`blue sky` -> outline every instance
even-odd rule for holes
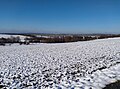
[[[49,33],[120,33],[120,0],[0,0],[0,32],[30,32]]]

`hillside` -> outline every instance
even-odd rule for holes
[[[15,88],[36,89],[85,89],[101,89],[106,86],[105,85],[115,81],[120,80],[120,71],[119,73],[120,65],[120,38],[112,38],[108,39],[100,39],[92,41],[77,42],[71,43],[66,43],[58,44],[60,43],[54,44],[45,44],[25,45],[21,45],[3,46],[5,47],[0,46],[0,87],[13,88],[11,89]]]

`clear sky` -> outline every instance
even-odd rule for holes
[[[53,33],[99,33],[120,33],[120,0],[0,0],[0,32],[26,32]]]

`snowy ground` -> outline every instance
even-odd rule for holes
[[[67,43],[55,44],[45,44],[27,45],[22,45],[2,46],[0,48],[0,87],[4,86],[8,88],[12,88],[23,89],[23,88],[28,89],[103,89],[101,88],[106,86],[105,85],[120,79],[120,71],[119,73],[120,67],[120,38],[114,38],[112,39],[106,39],[90,41],[82,42]]]
[[[0,38],[5,38],[16,37],[20,37],[21,41],[25,41],[24,40],[26,37],[29,38],[28,36],[18,35],[10,35],[4,34],[0,34]]]

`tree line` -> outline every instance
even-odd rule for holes
[[[43,37],[44,36],[39,37],[30,35],[29,38],[27,35],[26,38],[25,37],[24,41],[21,41],[20,37],[19,36],[15,37],[12,36],[8,38],[2,38],[4,37],[0,38],[0,45],[5,45],[7,43],[11,44],[14,43],[19,43],[20,45],[25,44],[27,45],[31,43],[60,43],[73,42],[82,41],[86,41],[98,39],[111,38],[116,37],[120,37],[120,35],[107,35],[101,34],[103,35],[88,36],[73,35],[61,35],[55,36],[57,35],[53,36]]]

